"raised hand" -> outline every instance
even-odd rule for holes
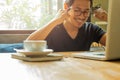
[[[60,24],[69,17],[68,11],[70,10],[64,10],[60,9],[56,15],[54,19],[54,20],[58,20],[58,24]]]

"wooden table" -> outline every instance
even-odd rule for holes
[[[120,61],[99,61],[83,59],[78,58],[64,57],[63,60],[59,61],[41,62],[27,62],[11,58],[11,54],[1,54],[0,52],[0,80],[120,80]],[[69,51],[68,53],[62,53],[69,55]]]

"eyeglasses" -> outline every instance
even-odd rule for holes
[[[85,10],[83,11],[79,9],[73,9],[75,16],[79,16],[83,14],[84,17],[88,17],[91,11],[92,10]]]

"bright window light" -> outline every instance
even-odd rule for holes
[[[43,26],[44,25],[53,18],[58,10],[63,8],[63,4],[64,0],[0,0],[0,30],[28,30],[37,29]]]

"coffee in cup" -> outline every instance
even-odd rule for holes
[[[47,41],[43,40],[25,40],[24,43],[24,49],[27,51],[32,51],[30,52],[37,51],[42,51],[46,49],[47,47]]]

